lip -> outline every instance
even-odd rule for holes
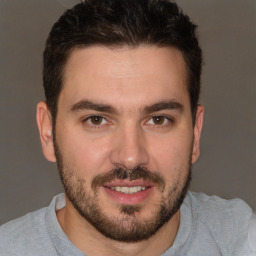
[[[121,180],[123,181],[117,180],[119,181],[113,181],[103,185],[102,188],[103,190],[107,195],[109,197],[114,201],[119,204],[128,205],[140,204],[151,196],[154,190],[155,186],[151,183],[146,181],[140,180],[129,181]],[[136,193],[132,194],[127,194],[117,191],[111,189],[111,187],[133,187],[135,186],[142,186],[146,187],[146,190],[140,191]]]
[[[113,181],[106,183],[102,186],[106,187],[110,187],[108,188],[113,187],[128,187],[141,186],[148,187],[152,187],[155,185],[151,182],[142,180],[135,180],[131,181],[127,180],[113,180]]]

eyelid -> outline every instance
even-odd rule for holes
[[[103,115],[99,114],[92,114],[88,116],[87,116],[84,118],[82,120],[83,123],[87,123],[88,125],[89,126],[93,128],[99,128],[107,126],[112,124],[113,122],[107,117]],[[155,115],[151,115],[150,117],[148,117],[145,123],[146,125],[153,126],[157,128],[162,128],[170,125],[174,123],[175,122],[174,118],[163,114],[159,114]],[[94,124],[89,120],[94,117],[99,117],[103,119],[102,123],[98,124]],[[165,119],[163,124],[156,124],[153,122],[153,118],[157,118],[155,117],[160,117]]]
[[[155,117],[161,117],[165,118],[164,124],[160,124],[158,125],[153,123],[148,125],[150,125],[155,126],[161,128],[159,127],[164,127],[169,125],[170,123],[174,123],[174,118],[173,118],[169,116],[167,116],[163,114],[159,114],[157,115],[153,115],[148,118],[146,122],[147,125],[151,119],[152,120]]]
[[[84,123],[86,122],[90,125],[89,126],[97,128],[101,128],[99,127],[106,125],[108,122],[107,118],[102,115],[98,114],[94,114],[87,116],[88,117],[82,119],[83,124]],[[103,119],[104,121],[105,122],[98,125],[93,124],[90,120],[89,122],[89,120],[94,117],[99,117]]]

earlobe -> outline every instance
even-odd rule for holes
[[[198,160],[200,153],[200,140],[202,129],[203,124],[204,108],[202,105],[198,105],[197,110],[195,123],[194,128],[194,137],[193,146],[192,159],[192,163],[194,163]]]
[[[37,111],[36,118],[40,136],[41,144],[44,156],[45,156],[47,160],[52,162],[56,162],[56,158],[55,156],[53,139],[52,122],[51,114],[45,102],[39,102],[37,106]]]

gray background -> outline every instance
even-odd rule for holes
[[[256,31],[256,0],[179,0],[178,2],[185,12],[191,16],[192,20],[198,24],[201,44],[204,51],[204,68],[203,73],[201,102],[206,108],[204,128],[201,145],[201,158],[194,167],[193,181],[191,189],[228,198],[239,197],[243,199],[256,209],[255,189],[256,173]],[[41,57],[46,37],[52,25],[67,6],[71,5],[77,1],[65,0],[61,1],[47,0],[0,0],[0,7],[0,112],[0,224],[31,211],[47,205],[55,194],[62,191],[55,165],[47,162],[42,155],[35,119],[36,103],[44,98],[43,94],[41,76]]]

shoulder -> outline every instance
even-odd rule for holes
[[[184,204],[192,209],[191,210],[193,221],[199,229],[207,230],[216,242],[220,248],[226,248],[223,250],[231,252],[242,250],[248,252],[256,252],[256,218],[252,210],[243,200],[239,199],[226,200],[215,196],[208,196],[202,193],[195,193],[189,192]]]
[[[46,207],[33,212],[29,213],[21,217],[8,222],[7,223],[0,226],[0,242],[4,239],[9,237],[13,239],[21,233],[23,234],[30,233],[32,230],[33,232],[37,229],[40,229],[44,224],[44,216]]]
[[[13,255],[24,255],[28,256],[37,255],[47,255],[42,252],[47,252],[47,248],[43,248],[45,244],[50,244],[49,237],[47,234],[47,229],[45,219],[46,208],[42,208],[34,212],[29,213],[24,216],[8,222],[0,227],[0,255],[12,256]]]
[[[43,219],[43,215],[45,214],[46,208],[45,206],[44,208],[42,208],[33,212],[28,213],[25,215],[16,219],[14,219],[0,226],[0,232],[3,230],[8,229],[12,229],[13,227],[18,228],[23,228],[25,224],[25,226],[30,225],[34,220],[38,220],[36,221]]]
[[[227,217],[231,217],[231,219],[237,218],[242,214],[245,218],[247,215],[247,217],[252,215],[252,209],[243,200],[239,199],[235,199],[229,200],[223,199],[217,196],[209,196],[203,193],[199,193],[189,192],[185,203],[190,206],[193,213],[198,215],[199,213],[201,218],[212,216],[212,218],[217,218],[218,220],[221,216],[222,218]],[[209,220],[208,217],[207,220]]]
[[[248,236],[249,244],[252,249],[255,253],[256,255],[256,215],[255,211],[252,215],[252,216],[249,223]]]
[[[0,248],[7,247],[11,245],[12,244],[19,246],[19,244],[26,244],[23,242],[29,242],[32,236],[34,238],[33,239],[40,236],[41,232],[45,229],[44,220],[45,208],[41,209],[31,213],[26,214],[26,215],[8,222],[0,227]]]

